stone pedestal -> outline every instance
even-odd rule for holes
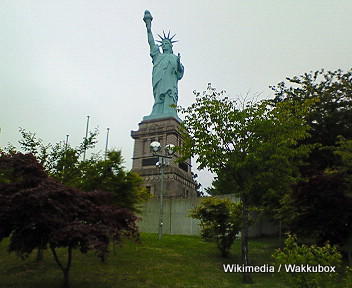
[[[160,142],[162,147],[168,144],[172,144],[178,146],[182,144],[182,139],[178,130],[180,122],[174,118],[163,118],[159,119],[145,120],[140,123],[138,131],[131,131],[131,137],[135,140],[134,147],[132,170],[136,172],[143,177],[145,186],[150,193],[155,197],[159,197],[160,193],[160,168],[156,167],[156,163],[158,162],[158,157],[153,155],[150,151],[150,143],[154,141]],[[195,184],[192,178],[191,171],[191,162],[190,159],[182,163],[177,163],[173,160],[170,161],[170,165],[164,168],[164,191],[163,196],[167,198],[187,198],[196,197]]]

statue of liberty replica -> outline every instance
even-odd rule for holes
[[[131,135],[134,140],[134,146],[132,170],[142,176],[144,185],[153,197],[160,197],[163,193],[164,197],[173,198],[191,198],[196,197],[195,184],[192,177],[191,168],[191,160],[187,159],[183,163],[179,163],[171,159],[169,163],[165,164],[163,178],[161,175],[159,155],[152,152],[150,148],[152,142],[159,142],[161,149],[159,153],[165,153],[165,147],[170,144],[177,146],[182,145],[183,140],[179,130],[182,121],[178,118],[176,107],[178,100],[178,82],[183,76],[184,72],[184,68],[180,61],[180,54],[176,56],[173,52],[174,35],[170,38],[170,32],[166,34],[158,35],[160,39],[155,41],[151,29],[151,24],[153,17],[149,11],[145,11],[143,19],[146,26],[148,42],[153,65],[152,78],[152,83],[154,102],[151,114],[144,117],[137,131],[131,131]],[[161,188],[163,182],[164,189]],[[165,177],[163,181],[160,180]]]
[[[157,119],[158,118],[173,117],[180,121],[177,115],[175,106],[177,105],[178,97],[178,89],[177,85],[179,80],[183,77],[184,72],[184,68],[180,61],[180,54],[177,56],[173,54],[173,43],[178,41],[173,40],[174,36],[170,37],[170,31],[167,35],[163,31],[163,36],[159,35],[160,40],[156,40],[160,45],[156,44],[151,29],[151,23],[153,18],[149,11],[146,9],[143,19],[146,25],[148,42],[150,49],[150,55],[152,58],[153,67],[152,78],[154,101],[152,112],[149,116],[145,116],[143,120]],[[162,54],[160,50],[160,46],[162,50]]]

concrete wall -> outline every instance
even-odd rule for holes
[[[195,235],[200,235],[200,230],[199,221],[190,217],[189,218],[190,210],[199,205],[202,198],[191,198],[187,199],[164,199],[163,204],[163,234],[170,234]],[[160,200],[155,198],[146,202],[143,207],[139,216],[141,219],[138,224],[140,232],[158,233],[160,210]],[[258,217],[255,222],[250,228],[249,233],[251,237],[255,237],[267,235],[274,235],[278,233],[278,227],[263,217]],[[228,195],[220,195],[219,198],[227,198],[236,201],[236,197],[230,194]]]
[[[164,199],[163,204],[163,234],[173,234],[196,235],[200,233],[198,220],[188,217],[190,210],[197,206],[199,202],[198,198],[193,198],[189,199]],[[160,212],[160,199],[150,199],[144,206],[142,212],[140,216],[142,219],[139,223],[140,231],[145,232],[158,233],[159,222]]]

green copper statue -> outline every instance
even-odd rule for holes
[[[160,118],[173,117],[180,121],[177,115],[176,108],[174,107],[170,107],[170,105],[177,105],[178,97],[178,90],[177,86],[178,82],[183,76],[184,72],[184,68],[180,61],[180,54],[177,56],[173,54],[172,45],[175,41],[172,40],[174,36],[170,37],[170,32],[166,36],[164,32],[162,36],[158,35],[161,39],[156,41],[159,42],[162,49],[162,54],[159,49],[159,45],[155,43],[151,29],[152,16],[148,10],[146,10],[143,19],[146,24],[148,41],[150,48],[150,55],[152,58],[153,67],[152,78],[154,101],[152,112],[149,116],[145,116],[143,120],[157,119]]]

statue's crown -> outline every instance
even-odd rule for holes
[[[169,31],[167,36],[163,30],[163,35],[162,37],[159,33],[158,35],[161,40],[156,40],[157,42],[162,43],[163,40],[169,40],[172,45],[174,43],[179,41],[176,40],[172,40],[176,35],[175,33],[171,38],[170,35],[170,31]]]

